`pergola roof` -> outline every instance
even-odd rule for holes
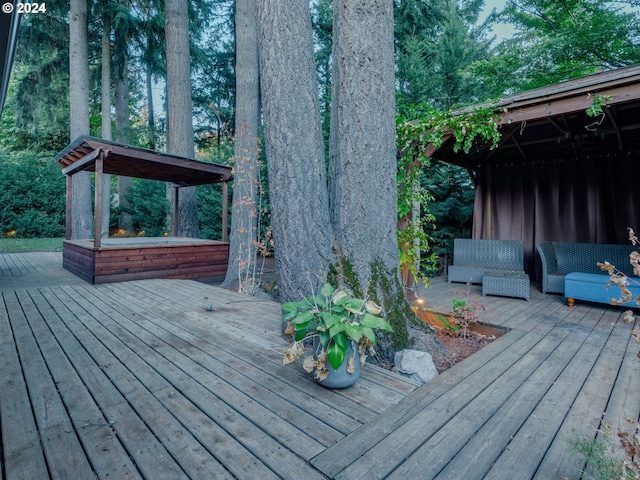
[[[87,136],[81,136],[69,145],[54,158],[63,169],[63,174],[72,175],[80,171],[95,171],[96,160],[102,153],[103,157],[103,170],[104,174],[110,174],[170,182],[181,187],[202,185],[229,181],[232,177],[231,167],[191,159]]]
[[[494,106],[501,117],[500,125],[501,139],[497,149],[491,150],[487,144],[477,144],[468,155],[463,152],[453,152],[453,140],[446,141],[432,156],[450,163],[460,165],[472,170],[484,162],[507,162],[537,160],[562,155],[573,155],[579,153],[618,151],[640,145],[640,64],[562,82],[504,98]],[[587,116],[585,112],[592,105],[596,94],[607,98],[604,118]]]

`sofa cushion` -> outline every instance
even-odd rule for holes
[[[609,275],[603,274],[596,274],[580,272],[573,272],[565,275],[564,290],[566,298],[577,299],[601,303],[610,304],[611,299],[619,299],[622,295],[620,288],[616,286],[606,287],[610,279]],[[638,305],[635,300],[640,294],[640,285],[632,281],[629,286],[629,290],[633,293],[634,297],[632,301],[620,304],[622,306],[638,308]],[[633,277],[639,280],[637,277]]]

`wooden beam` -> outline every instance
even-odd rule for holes
[[[93,162],[97,159],[100,154],[102,150],[101,149],[97,149],[88,154],[81,159],[76,161],[61,171],[66,175],[72,175],[80,171],[84,170]]]
[[[579,95],[565,98],[552,99],[531,105],[523,102],[521,105],[509,105],[505,106],[506,111],[501,114],[501,124],[510,124],[529,120],[545,118],[576,112],[582,112],[591,107],[593,104],[594,95],[588,92],[584,92]],[[635,85],[605,89],[601,89],[594,93],[601,96],[611,96],[612,98],[606,102],[606,105],[614,105],[640,99],[640,89]]]

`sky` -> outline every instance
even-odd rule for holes
[[[498,11],[503,10],[507,1],[508,0],[485,0],[485,6],[481,17],[482,21],[494,8]],[[497,37],[498,42],[504,38],[509,37],[513,32],[513,27],[508,24],[499,24],[494,26],[492,30]]]

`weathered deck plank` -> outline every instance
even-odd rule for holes
[[[640,404],[639,347],[629,334],[633,326],[622,323],[620,309],[583,303],[570,310],[558,295],[542,295],[534,284],[530,301],[493,296],[481,297],[481,286],[449,285],[437,279],[425,295],[428,307],[447,313],[456,290],[469,291],[470,299],[487,305],[484,320],[510,329],[505,335],[423,387],[382,369],[367,367],[356,387],[337,392],[315,385],[296,365],[282,366],[282,354],[288,343],[281,336],[280,305],[188,280],[151,280],[91,286],[61,270],[60,253],[0,257],[0,286],[0,428],[2,432],[3,479],[60,478],[337,478],[341,479],[374,478],[474,479],[487,478],[560,479],[578,480],[576,456],[568,441],[580,433],[593,437],[605,421],[614,429],[629,428],[623,418],[639,416]]]
[[[0,309],[0,363],[2,367],[2,375],[0,379],[0,423],[2,432],[3,462],[3,471],[11,478],[19,479],[46,478],[48,474],[43,452],[40,445],[38,430],[34,419],[25,379],[23,374],[10,323],[4,298],[0,297],[3,302]]]
[[[250,458],[255,456],[273,468],[284,470],[298,470],[312,476],[314,472],[309,470],[302,461],[291,452],[285,450],[259,427],[271,425],[276,434],[293,441],[300,432],[294,431],[264,408],[258,408],[251,401],[241,398],[241,392],[231,390],[220,381],[193,365],[182,369],[162,354],[165,340],[148,334],[136,325],[144,319],[138,317],[131,327],[133,331],[129,332],[114,320],[119,315],[95,298],[95,305],[85,298],[75,297],[79,308],[98,308],[99,316],[84,314],[79,309],[75,312],[87,330],[98,336],[98,341],[109,346],[104,358],[96,359],[97,363],[109,361],[107,372],[111,380],[126,392],[127,398],[141,416],[145,416],[147,408],[155,403],[158,392],[172,392],[175,402],[180,396],[185,409],[191,401],[210,417],[209,426],[215,421],[229,437],[244,440],[245,446],[228,459],[232,464],[226,467],[239,475],[246,464],[253,464],[256,478],[264,478],[266,472],[260,472],[262,464]],[[159,414],[168,416],[171,412],[164,407],[158,406],[156,412],[143,420],[157,426]],[[147,397],[132,401],[130,392],[138,392],[144,389],[149,392]],[[292,443],[303,453],[310,447],[300,438],[298,443]],[[175,439],[174,435],[167,435],[162,440],[163,446]],[[175,454],[184,448],[178,445]],[[66,302],[71,301],[71,297],[65,297]],[[82,295],[88,295],[88,291],[82,291]],[[189,436],[183,430],[182,437]],[[71,290],[62,286],[62,290]]]

